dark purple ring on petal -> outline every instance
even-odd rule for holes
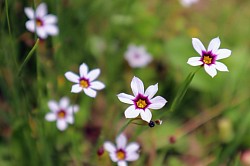
[[[210,65],[215,64],[217,55],[212,53],[212,51],[202,51],[202,55],[200,60],[203,64],[203,65],[207,64],[205,65]]]
[[[148,109],[148,107],[151,103],[149,99],[148,100],[148,96],[145,96],[141,94],[138,94],[134,100],[133,101],[136,108],[137,109],[141,109],[145,110],[147,107]]]
[[[64,119],[65,118],[67,113],[64,109],[59,109],[61,110],[57,111],[57,117],[61,119]]]

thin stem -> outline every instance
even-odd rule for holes
[[[7,20],[8,28],[9,35],[12,37],[10,24],[8,10],[8,0],[5,0],[5,5],[6,3],[5,7]]]
[[[120,129],[118,133],[119,136],[126,128],[134,119],[129,119]]]

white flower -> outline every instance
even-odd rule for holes
[[[134,77],[131,82],[131,88],[133,92],[134,96],[128,94],[122,93],[121,93],[117,95],[120,101],[129,104],[133,104],[125,110],[125,117],[128,118],[136,118],[140,113],[141,118],[145,121],[150,122],[150,121],[152,117],[151,111],[148,109],[159,109],[163,107],[166,103],[167,102],[163,97],[159,96],[152,98],[156,93],[158,90],[158,84],[152,85],[148,87],[144,94],[144,87],[143,83],[139,78],[135,77]]]
[[[57,18],[56,16],[51,14],[47,14],[47,6],[45,3],[41,3],[34,12],[33,8],[27,7],[24,9],[25,13],[30,20],[27,21],[25,25],[28,30],[32,32],[36,32],[38,36],[39,37],[43,39],[47,38],[48,35],[53,35],[51,36],[57,35],[59,31],[57,26],[55,25],[57,22]]]
[[[226,58],[230,56],[231,54],[231,50],[227,49],[219,49],[220,45],[220,41],[219,37],[213,39],[210,41],[207,51],[199,39],[195,38],[192,39],[192,43],[194,48],[200,55],[199,57],[192,57],[188,59],[187,63],[193,66],[204,66],[205,71],[212,77],[213,77],[217,74],[217,70],[222,71],[228,71],[228,70],[227,66],[222,63],[217,61],[218,60]]]
[[[200,0],[180,0],[181,5],[185,7],[188,7],[195,3],[196,3]]]
[[[128,49],[125,54],[125,58],[128,62],[130,66],[134,68],[138,68],[143,67],[150,63],[152,60],[152,58],[150,54],[146,52],[145,48],[142,46],[136,47],[138,46],[132,45],[131,44],[128,48]]]
[[[99,76],[100,72],[100,69],[93,69],[92,71],[88,72],[88,66],[84,63],[82,63],[79,68],[79,70],[80,76],[76,75],[75,73],[71,72],[70,71],[65,73],[65,77],[70,81],[74,83],[77,83],[72,86],[71,92],[76,93],[80,93],[78,92],[84,91],[86,95],[87,95],[94,98],[94,96],[95,98],[97,93],[96,90],[100,90],[104,88],[105,88],[105,86],[102,82],[98,81],[93,81]]]
[[[117,162],[118,166],[127,166],[127,161],[134,161],[138,159],[139,157],[138,151],[140,146],[139,145],[139,144],[135,142],[129,143],[127,146],[127,138],[122,134],[120,134],[116,139],[116,146],[112,143],[108,141],[107,140],[104,144],[104,149],[109,152],[110,157],[113,162]]]
[[[79,110],[79,106],[77,105],[69,105],[70,103],[69,99],[66,97],[62,97],[58,104],[56,101],[52,100],[51,99],[48,103],[48,106],[51,111],[52,112],[47,113],[45,117],[46,120],[49,121],[57,121],[57,128],[62,131],[66,129],[68,125],[68,123],[73,125],[74,121],[73,113],[77,112]]]

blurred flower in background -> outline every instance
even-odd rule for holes
[[[136,118],[140,113],[141,118],[145,121],[150,122],[152,115],[151,111],[148,109],[161,109],[166,103],[167,102],[163,97],[159,96],[152,98],[156,93],[158,90],[158,84],[152,85],[147,88],[145,92],[144,91],[144,85],[142,81],[138,78],[134,77],[131,82],[131,88],[133,92],[134,96],[128,94],[122,93],[121,93],[117,95],[120,101],[129,104],[133,104],[125,110],[125,117],[128,118]]]
[[[196,3],[200,0],[180,0],[181,5],[185,7],[188,7],[195,3]]]
[[[24,9],[25,13],[30,20],[27,21],[25,25],[27,29],[31,32],[36,32],[39,38],[44,39],[48,37],[48,35],[49,35],[53,36],[58,34],[59,31],[57,25],[56,26],[57,21],[57,17],[55,15],[51,14],[47,14],[47,6],[45,3],[40,3],[35,11],[32,8],[28,7],[27,7]]]
[[[68,125],[68,123],[72,124],[74,123],[74,119],[73,114],[79,111],[79,106],[77,105],[70,105],[70,103],[69,98],[65,97],[62,97],[58,104],[55,100],[51,100],[48,102],[48,106],[51,111],[52,112],[47,113],[45,117],[46,120],[49,121],[57,121],[57,128],[62,131],[66,129]]]
[[[127,145],[127,139],[124,134],[120,134],[116,139],[116,146],[112,143],[108,141],[104,142],[104,149],[109,152],[110,157],[113,162],[117,162],[118,166],[127,166],[127,161],[134,161],[138,159],[139,157],[138,151],[140,147],[138,143],[134,142],[130,143]]]
[[[102,82],[98,81],[94,81],[99,75],[100,73],[100,69],[94,69],[88,72],[88,66],[84,63],[82,63],[79,68],[79,70],[80,76],[76,75],[75,73],[71,72],[70,71],[65,73],[65,77],[70,81],[74,83],[77,83],[72,86],[71,92],[76,93],[80,93],[78,92],[84,91],[86,95],[87,95],[94,98],[97,94],[96,90],[100,90],[104,88],[105,88],[105,86]]]
[[[143,46],[138,46],[138,47],[134,45],[129,45],[128,49],[125,53],[125,58],[128,62],[131,67],[134,68],[139,68],[144,67],[149,64],[152,60],[152,58],[151,56],[146,50]]]
[[[227,49],[219,49],[220,45],[220,41],[219,37],[212,39],[209,44],[207,51],[204,46],[199,39],[195,38],[192,38],[192,43],[194,48],[200,55],[200,57],[193,57],[189,58],[187,63],[191,65],[192,66],[204,66],[205,71],[212,77],[213,77],[217,74],[217,70],[222,71],[228,71],[228,70],[227,66],[222,63],[217,61],[218,60],[226,58],[230,56],[231,54],[231,50]]]

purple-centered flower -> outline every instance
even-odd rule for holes
[[[89,72],[88,71],[88,66],[84,63],[82,63],[79,68],[79,70],[80,76],[76,75],[75,73],[71,72],[70,71],[65,73],[65,77],[70,81],[74,83],[75,83],[72,87],[71,92],[76,93],[80,93],[78,92],[84,91],[86,95],[95,98],[97,93],[96,90],[100,90],[104,88],[105,88],[105,86],[102,82],[98,81],[93,81],[99,76],[100,72],[100,69],[94,69]]]
[[[199,39],[196,38],[192,38],[192,43],[194,48],[200,55],[200,57],[192,57],[188,59],[187,63],[193,66],[204,66],[205,71],[212,77],[213,77],[217,74],[217,70],[222,71],[228,71],[228,69],[226,65],[222,63],[217,61],[218,60],[226,58],[230,56],[231,54],[231,50],[227,49],[219,49],[220,45],[220,41],[219,37],[213,39],[210,41],[207,51]]]
[[[134,161],[138,159],[139,157],[138,151],[140,146],[139,145],[139,144],[135,142],[129,143],[127,146],[127,139],[124,134],[120,134],[116,139],[116,146],[111,142],[108,141],[104,142],[104,149],[109,152],[109,155],[111,159],[113,162],[117,162],[118,166],[127,166],[127,161]]]
[[[140,46],[138,47],[134,45],[129,45],[128,49],[125,53],[125,58],[128,62],[129,64],[132,68],[138,68],[143,67],[150,63],[152,61],[152,57],[151,56],[146,50],[143,46]]]
[[[181,5],[185,7],[189,7],[193,4],[198,2],[200,0],[180,0]]]
[[[131,82],[131,88],[133,92],[134,96],[128,94],[122,93],[118,94],[118,99],[122,102],[129,104],[133,104],[125,110],[125,117],[128,118],[135,118],[140,114],[142,120],[149,122],[151,121],[152,115],[151,111],[148,109],[161,109],[166,103],[167,102],[163,97],[159,96],[153,97],[156,93],[158,90],[158,84],[152,85],[147,88],[145,92],[144,91],[144,85],[142,81],[138,78],[134,77]]]
[[[45,39],[49,35],[53,35],[51,36],[57,35],[59,31],[57,26],[56,25],[57,21],[57,17],[55,15],[51,14],[47,14],[47,6],[45,3],[40,3],[35,11],[32,8],[28,7],[27,7],[24,9],[25,13],[30,20],[27,21],[25,25],[27,29],[31,32],[36,32],[39,38]]]
[[[79,106],[77,105],[70,105],[70,103],[69,98],[65,97],[62,97],[58,104],[56,101],[52,100],[51,99],[48,103],[48,106],[51,111],[52,112],[47,113],[45,117],[46,120],[49,121],[57,121],[57,128],[62,131],[66,129],[68,125],[68,123],[71,124],[73,124],[74,120],[73,114],[79,110]]]

